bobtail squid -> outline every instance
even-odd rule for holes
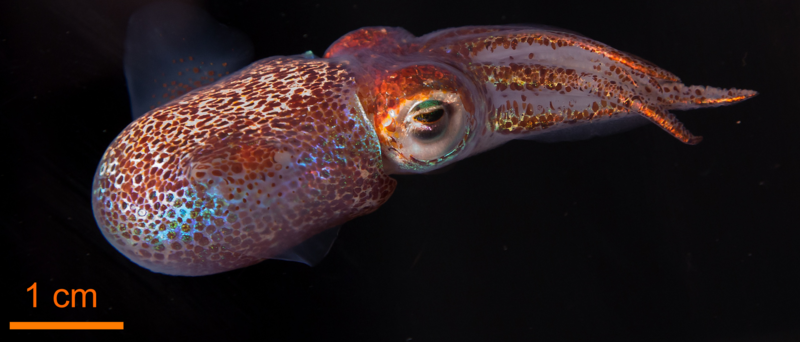
[[[311,53],[267,58],[248,64],[252,49],[244,35],[221,25],[201,11],[180,5],[141,10],[130,19],[125,62],[134,115],[141,114],[119,134],[103,155],[94,178],[92,201],[95,218],[105,238],[131,261],[152,271],[174,275],[207,275],[240,268],[273,258],[315,263],[326,254],[342,223],[375,210],[390,198],[397,183],[388,175],[426,173],[519,138],[546,141],[577,140],[616,132],[650,121],[685,144],[696,144],[702,139],[689,132],[669,111],[728,105],[756,96],[756,91],[683,85],[675,75],[647,61],[572,32],[540,26],[479,26],[445,29],[417,37],[400,28],[370,27],[350,32],[332,44],[320,59]]]

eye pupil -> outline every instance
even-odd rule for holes
[[[437,100],[427,100],[420,103],[413,108],[412,112],[418,113],[414,117],[415,121],[425,124],[429,124],[434,123],[441,119],[445,113],[444,107],[442,102]]]
[[[444,114],[444,110],[443,108],[439,108],[427,113],[418,114],[418,115],[414,117],[415,120],[422,123],[433,123],[441,119]]]

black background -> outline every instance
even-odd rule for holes
[[[667,341],[800,341],[800,223],[800,152],[797,134],[800,124],[800,2],[794,1],[458,1],[354,1],[336,4],[301,1],[210,1],[197,3],[222,22],[245,32],[253,40],[257,58],[313,51],[319,55],[339,36],[363,26],[401,26],[418,35],[453,26],[519,23],[541,23],[570,29],[651,61],[681,77],[685,83],[759,90],[760,96],[734,106],[677,113],[691,131],[706,138],[697,146],[686,146],[653,125],[610,137],[556,144],[517,141],[463,161],[441,175],[399,176],[396,194],[376,212],[347,223],[328,257],[316,268],[276,260],[217,275],[193,278],[158,275],[131,263],[104,240],[90,210],[91,180],[106,145],[129,123],[129,102],[122,67],[123,42],[128,15],[148,1],[3,1],[0,40],[0,106],[3,134],[3,248],[6,252],[4,308],[8,321],[125,321],[124,332],[12,332],[15,339],[41,337],[56,339],[172,339],[406,341],[585,341],[608,340]],[[58,288],[94,288],[98,294],[98,308],[55,308],[50,298]],[[38,282],[38,308],[32,308],[28,286]]]

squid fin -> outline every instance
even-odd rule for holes
[[[253,57],[253,48],[249,39],[242,33],[218,22],[202,9],[180,3],[157,3],[144,7],[133,14],[129,20],[125,44],[124,67],[130,98],[133,119],[190,91],[210,84],[230,73],[234,72],[249,64]]]
[[[320,233],[292,248],[271,259],[299,262],[310,266],[314,266],[320,262],[329,252],[338,235],[341,226],[336,226]]]

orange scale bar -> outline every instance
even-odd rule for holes
[[[124,322],[10,322],[10,330],[124,330]]]

